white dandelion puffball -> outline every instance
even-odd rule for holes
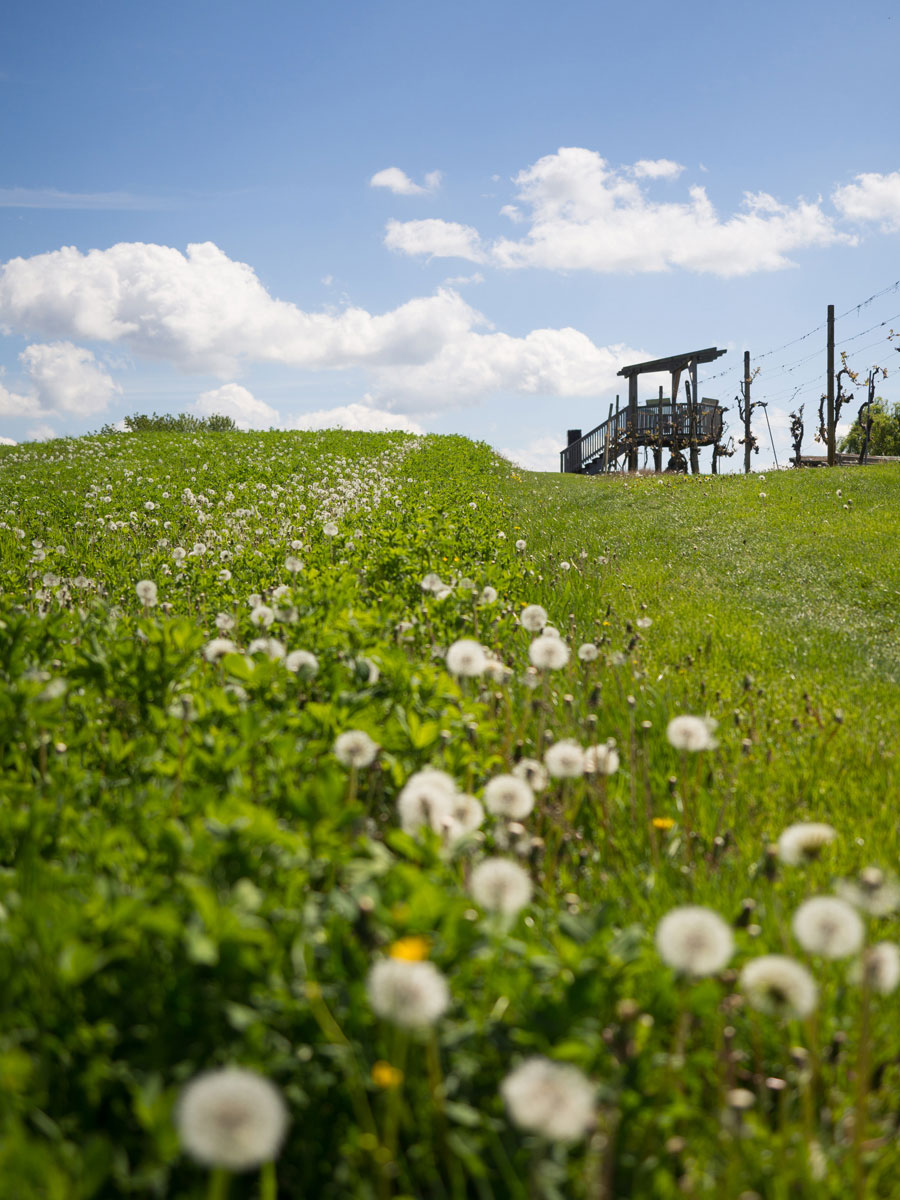
[[[494,604],[498,598],[498,592],[493,586],[485,586],[482,590],[480,596],[481,603],[488,605]]]
[[[484,809],[480,801],[475,797],[468,794],[457,794],[451,798],[449,813],[455,823],[460,838],[477,830],[484,821]]]
[[[402,828],[406,833],[415,834],[425,826],[441,833],[446,821],[453,817],[453,803],[457,793],[452,777],[441,771],[427,768],[410,777],[398,796],[397,806]]]
[[[292,574],[297,574],[302,569],[303,565],[300,559],[292,555],[288,555],[285,561],[285,568]]]
[[[585,751],[584,766],[584,772],[608,776],[613,774],[619,769],[620,759],[614,743],[608,742],[590,747]]]
[[[156,583],[150,580],[142,580],[137,583],[135,589],[138,597],[146,607],[156,606],[158,595]]]
[[[208,642],[203,651],[204,658],[209,662],[213,662],[217,661],[225,655],[237,652],[237,645],[230,639],[222,637],[212,639]]]
[[[715,748],[717,744],[713,736],[717,723],[713,718],[699,717],[684,714],[674,718],[668,723],[666,735],[671,745],[677,749],[684,751],[696,752]]]
[[[832,826],[824,823],[807,822],[794,824],[786,828],[778,838],[777,847],[778,856],[781,861],[789,865],[796,865],[814,860],[824,846],[833,841],[836,836],[836,831]]]
[[[881,994],[888,994],[894,991],[900,982],[900,949],[896,944],[889,942],[879,942],[864,951],[859,970],[855,973],[859,982],[864,977],[868,985],[875,991]]]
[[[549,780],[549,773],[542,763],[535,759],[523,758],[512,769],[513,775],[526,781],[534,792],[540,792],[546,787]]]
[[[548,624],[543,627],[542,635],[548,637],[560,638],[561,636],[560,631],[554,626]]]
[[[856,881],[841,881],[835,886],[840,897],[860,910],[877,917],[892,915],[900,906],[900,889],[895,879],[886,875],[879,867],[869,867],[862,869]]]
[[[657,949],[663,961],[681,973],[697,977],[714,974],[723,969],[734,953],[734,942],[730,926],[713,910],[699,906],[685,906],[674,909],[664,916],[657,927],[655,938]]]
[[[290,652],[285,659],[285,666],[288,671],[310,678],[317,674],[319,667],[319,662],[315,655],[308,651],[300,649]]]
[[[472,872],[469,885],[470,893],[477,903],[490,912],[495,912],[507,917],[513,917],[530,902],[532,891],[531,879],[523,868],[511,860],[500,858],[490,858],[482,861]]]
[[[421,581],[420,586],[423,591],[435,593],[443,589],[445,585],[438,574],[431,572],[424,576]]]
[[[258,605],[251,610],[250,619],[253,624],[259,627],[266,628],[270,627],[276,617],[274,611],[271,607],[264,605]]]
[[[549,774],[555,778],[573,778],[581,776],[584,772],[585,753],[582,747],[577,743],[571,740],[562,740],[549,747],[544,756],[544,763]]]
[[[285,658],[285,647],[278,639],[270,637],[264,637],[255,639],[251,641],[247,649],[249,654],[264,653],[271,661],[275,661]]]
[[[534,807],[534,796],[531,788],[525,780],[512,774],[502,774],[489,781],[484,790],[484,802],[488,811],[494,815],[507,817],[517,821],[529,815]]]
[[[520,622],[523,627],[530,632],[539,633],[546,624],[548,619],[548,614],[544,608],[536,604],[532,604],[525,607],[520,615]]]
[[[339,530],[338,526],[335,522],[329,521],[324,524],[322,529],[323,535],[329,538],[332,538],[338,535]]]
[[[335,755],[343,765],[355,768],[370,766],[377,756],[380,746],[362,730],[350,730],[341,734],[335,739],[334,748]]]
[[[806,901],[796,910],[792,922],[793,932],[802,947],[809,952],[830,959],[843,958],[858,952],[862,946],[865,932],[862,920],[856,910],[844,900],[831,896],[820,896]]]
[[[599,655],[599,648],[593,643],[584,643],[578,649],[577,654],[580,661],[587,663],[596,661]]]
[[[244,1069],[231,1067],[200,1075],[184,1088],[175,1111],[175,1122],[181,1143],[186,1152],[203,1165],[235,1171],[250,1170],[274,1159],[279,1151],[288,1126],[288,1114],[279,1090],[264,1077]]]
[[[522,1129],[555,1141],[574,1141],[585,1135],[595,1122],[595,1089],[584,1074],[574,1066],[557,1063],[542,1057],[534,1057],[525,1061],[503,1080],[500,1090],[513,1122]]]
[[[216,615],[215,622],[216,628],[223,633],[227,633],[234,629],[236,622],[234,617],[230,614],[221,612]]]
[[[557,670],[563,668],[568,662],[570,653],[568,647],[559,637],[549,636],[545,633],[533,640],[529,647],[529,660],[534,667],[545,670]]]
[[[790,957],[779,955],[766,955],[751,960],[743,967],[738,985],[751,1006],[761,1011],[784,1017],[805,1017],[813,1012],[817,1003],[817,988],[814,979],[805,966]]]
[[[450,1005],[449,988],[443,975],[430,962],[387,959],[374,964],[367,979],[367,991],[372,1008],[377,1015],[397,1025],[412,1028],[433,1025],[443,1014]]]
[[[448,671],[454,675],[464,677],[474,677],[482,674],[487,664],[487,658],[483,647],[477,642],[471,639],[460,639],[452,644],[448,649],[445,660]]]
[[[515,548],[517,552],[521,553],[525,551],[527,544],[525,540],[520,538],[516,540],[515,544]]]

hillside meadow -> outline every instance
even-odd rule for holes
[[[711,477],[576,477],[528,474],[463,438],[326,432],[318,434],[129,434],[0,449],[0,1193],[26,1200],[157,1197],[469,1200],[896,1196],[900,1091],[897,713],[900,478],[892,467]]]

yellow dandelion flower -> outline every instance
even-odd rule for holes
[[[403,1072],[386,1061],[379,1060],[372,1067],[371,1076],[376,1087],[386,1090],[398,1087],[402,1084],[404,1077]]]
[[[674,818],[668,817],[656,817],[652,819],[652,824],[656,829],[665,830],[669,830],[673,828],[675,824]]]
[[[389,952],[390,958],[413,962],[423,961],[428,958],[429,950],[429,943],[426,938],[419,936],[408,936],[399,939],[391,945]]]

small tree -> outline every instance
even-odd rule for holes
[[[174,414],[154,414],[132,414],[124,418],[125,430],[134,433],[140,433],[160,431],[171,432],[229,432],[237,430],[237,425],[231,416],[216,414],[205,417],[186,413]],[[112,425],[106,423],[100,430],[101,434],[114,434],[122,431]]]
[[[867,420],[871,420],[871,426],[868,445],[868,453],[877,455],[900,456],[900,401],[890,405],[881,397],[875,397],[870,407],[867,403],[861,406],[860,413],[845,437],[840,442],[840,451],[858,454],[862,452],[865,436]],[[869,407],[868,417],[865,411]]]

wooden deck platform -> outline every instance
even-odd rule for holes
[[[572,440],[560,454],[560,470],[565,473],[595,474],[617,469],[617,462],[620,457],[642,447],[653,450],[657,470],[662,470],[662,451],[687,453],[690,437],[690,406],[685,403],[672,404],[670,398],[657,401],[650,401],[634,409],[626,407],[609,416],[606,420],[583,436]],[[721,439],[724,409],[715,400],[704,398],[696,407],[696,428],[695,443],[698,447],[714,445]]]

